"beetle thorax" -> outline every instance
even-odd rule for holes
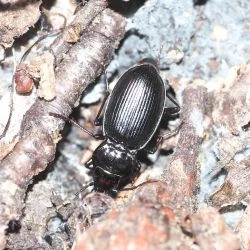
[[[134,154],[130,150],[126,148],[122,145],[112,141],[108,139],[109,140],[106,140],[94,151],[92,159],[93,164],[94,168],[96,167],[100,167],[112,173],[120,175],[128,174],[131,170],[136,163],[137,165],[137,161]]]
[[[96,149],[93,154],[92,160],[94,173],[93,174],[95,186],[102,190],[115,189],[119,187],[120,183],[126,179],[130,178],[138,167],[138,163],[136,157],[131,152],[131,151],[126,148],[122,145],[116,143],[108,139],[100,145]]]

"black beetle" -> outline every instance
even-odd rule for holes
[[[176,114],[180,111],[180,107],[172,97],[168,95],[163,81],[159,73],[156,61],[150,58],[146,58],[136,65],[127,70],[119,79],[111,93],[107,92],[103,103],[95,120],[95,126],[103,125],[102,134],[93,135],[92,133],[81,127],[83,130],[97,139],[105,139],[96,149],[93,153],[92,159],[85,166],[93,171],[93,181],[86,186],[94,185],[94,190],[114,194],[127,184],[133,181],[140,171],[140,164],[136,157],[139,150],[145,150],[151,153],[155,152],[159,144],[163,138],[156,133],[160,122],[164,116]],[[173,103],[176,107],[167,107],[167,98]],[[68,119],[60,115],[53,114],[63,119]]]

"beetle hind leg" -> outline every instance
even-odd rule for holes
[[[148,153],[150,154],[154,154],[162,143],[163,141],[168,139],[174,136],[178,133],[180,129],[183,124],[183,120],[175,129],[170,131],[166,133],[161,135],[157,132],[149,142],[143,150]]]
[[[154,154],[157,150],[159,146],[162,142],[163,138],[160,134],[159,136],[159,128],[157,131],[145,147],[144,149],[143,147],[143,151],[150,154]]]
[[[180,107],[176,100],[171,95],[166,92],[166,96],[169,101],[175,105],[172,107],[165,107],[164,109],[163,118],[170,117],[176,115],[180,112]]]
[[[180,122],[182,123],[179,123],[177,127],[167,133],[164,134],[160,137],[162,137],[162,141],[165,140],[166,140],[174,136],[178,133],[180,129],[183,124],[183,121]]]

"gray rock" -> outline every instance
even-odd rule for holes
[[[133,16],[128,19],[127,27],[128,35],[125,39],[119,51],[117,59],[119,61],[113,61],[108,70],[110,72],[114,72],[119,63],[119,68],[126,69],[137,62],[146,57],[152,57],[159,59],[161,68],[166,68],[171,64],[180,62],[183,58],[189,47],[190,42],[195,30],[195,25],[196,11],[193,6],[193,2],[190,0],[148,0]]]

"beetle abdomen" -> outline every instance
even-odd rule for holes
[[[112,92],[107,105],[104,117],[104,132],[106,136],[132,149],[139,149],[144,147],[153,135],[159,124],[163,112],[165,100],[165,89],[164,84],[155,67],[149,64],[146,64],[133,67],[129,70],[120,78]]]

